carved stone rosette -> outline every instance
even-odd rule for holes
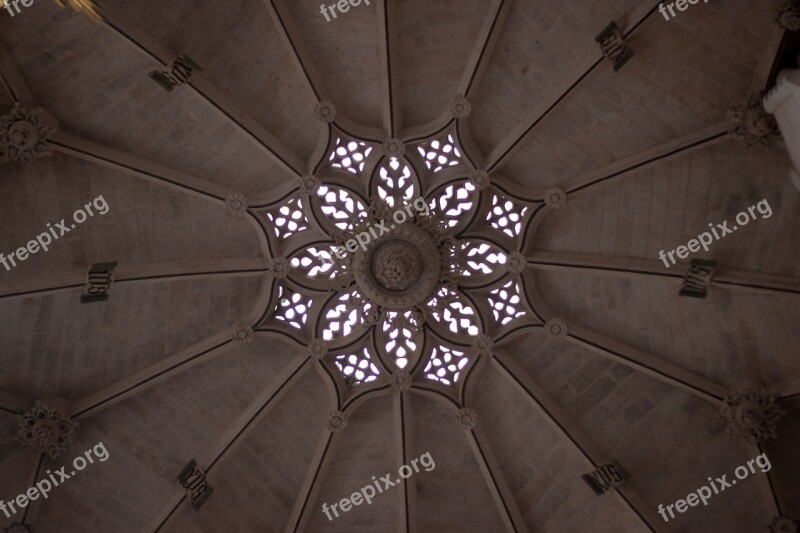
[[[464,119],[470,114],[471,110],[471,104],[464,95],[459,94],[450,99],[450,111],[454,118],[460,119]]]
[[[315,194],[320,184],[319,180],[316,176],[312,175],[306,175],[300,178],[301,186],[301,191],[306,195],[311,195]]]
[[[485,170],[477,169],[470,173],[469,180],[470,184],[474,186],[478,191],[483,190],[487,188],[490,183],[490,178],[488,174]]]
[[[30,162],[43,157],[51,155],[47,141],[56,130],[46,123],[41,110],[29,111],[17,103],[9,113],[0,117],[0,152],[12,161]]]
[[[553,318],[547,321],[544,326],[545,331],[551,336],[558,338],[562,338],[566,336],[568,332],[567,324],[562,320]]]
[[[384,143],[384,152],[387,157],[399,158],[403,156],[405,152],[405,145],[401,139],[393,138],[389,138]]]
[[[315,110],[315,114],[317,118],[321,121],[325,123],[330,123],[335,120],[336,112],[336,108],[332,103],[328,102],[319,102],[316,106]]]
[[[53,460],[71,446],[76,424],[59,409],[45,406],[37,402],[34,407],[18,416],[19,431],[16,439],[26,446],[31,447],[38,452],[47,453]]]
[[[527,260],[524,255],[516,251],[508,254],[507,269],[513,274],[521,274],[527,265]]]
[[[770,525],[768,529],[769,533],[798,533],[800,526],[796,521],[791,519],[787,517],[777,517]]]
[[[800,2],[794,0],[783,4],[777,11],[775,19],[781,27],[789,31],[796,31],[800,30]]]
[[[328,416],[326,422],[326,426],[330,432],[335,433],[342,431],[346,427],[347,423],[347,417],[345,413],[341,411],[332,411]]]
[[[277,257],[269,260],[269,269],[277,279],[282,279],[286,278],[289,272],[291,267],[291,263],[287,258],[281,257]]]
[[[545,204],[552,209],[559,209],[566,204],[566,193],[562,189],[556,188],[550,188],[545,191],[545,197],[544,195]]]
[[[393,390],[400,392],[406,391],[411,388],[412,381],[412,377],[407,371],[403,370],[395,373],[392,377],[392,385]]]
[[[246,213],[248,206],[247,200],[241,193],[231,193],[226,200],[226,206],[228,215],[234,218],[242,218]]]
[[[318,361],[322,360],[327,353],[327,344],[324,340],[320,339],[315,339],[310,341],[307,347],[307,350],[310,356],[311,356]]]
[[[766,147],[775,146],[781,135],[775,118],[764,110],[761,95],[751,95],[746,101],[732,105],[728,112],[728,118],[731,123],[730,133],[747,146],[760,145]]]
[[[728,435],[735,438],[742,437],[749,442],[753,443],[768,439],[773,439],[777,438],[776,427],[778,421],[784,413],[777,404],[776,397],[769,391],[760,385],[748,382],[736,386],[728,393],[720,413],[720,418],[727,426]]]
[[[465,430],[470,430],[474,429],[477,425],[478,417],[474,410],[465,407],[460,409],[457,416],[459,422]]]
[[[481,356],[485,356],[487,357],[492,355],[493,347],[493,343],[492,338],[484,334],[480,334],[473,338],[472,345],[473,351],[476,355]]]
[[[254,336],[254,331],[252,327],[248,324],[243,323],[239,323],[234,327],[232,335],[233,340],[237,341],[242,344],[247,344],[251,343]]]

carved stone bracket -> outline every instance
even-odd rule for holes
[[[174,60],[170,71],[151,71],[148,76],[165,90],[170,93],[175,87],[189,82],[193,72],[202,70],[194,61],[185,54],[181,54]]]
[[[193,458],[180,474],[178,480],[182,487],[184,487],[192,503],[191,504],[195,510],[199,509],[208,498],[212,494],[214,490],[207,482],[205,473],[197,467],[196,461]]]
[[[603,494],[627,481],[631,478],[624,469],[615,460],[611,463],[598,466],[594,471],[588,474],[583,474],[581,477],[598,496]]]
[[[616,23],[613,20],[602,32],[595,37],[596,42],[598,42],[602,50],[604,55],[613,65],[614,70],[617,71],[628,61],[633,57],[634,53],[625,43],[623,36]]]
[[[699,298],[706,298],[708,289],[716,269],[716,262],[708,260],[692,259],[691,265],[683,279],[682,287],[678,295],[683,296]]]
[[[80,300],[81,304],[100,302],[108,300],[108,293],[112,285],[114,270],[117,264],[116,262],[109,262],[91,265],[87,275],[87,289],[85,293],[81,294]]]

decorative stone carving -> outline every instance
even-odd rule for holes
[[[321,121],[325,123],[330,123],[334,121],[336,114],[336,108],[332,103],[325,101],[320,102],[316,105],[315,112],[316,117]]]
[[[215,490],[206,482],[206,474],[197,467],[197,463],[193,458],[190,462],[179,475],[177,479],[186,492],[190,499],[192,507],[196,510],[200,508],[203,504]]]
[[[11,161],[31,162],[37,159],[51,155],[47,141],[56,130],[46,123],[41,110],[30,111],[23,108],[18,102],[9,113],[0,117],[0,152]]]
[[[465,430],[470,430],[474,429],[477,425],[478,420],[477,415],[474,410],[467,407],[459,409],[457,416],[459,422]]]
[[[341,411],[334,411],[328,414],[326,422],[326,426],[330,432],[335,433],[342,431],[346,427],[347,423],[347,417],[345,413]]]
[[[304,195],[312,195],[316,193],[320,185],[320,183],[317,177],[312,175],[306,175],[300,178],[301,184],[301,189]]]
[[[234,218],[243,218],[246,213],[248,207],[248,203],[246,197],[239,193],[231,193],[226,200],[226,206],[228,215]]]
[[[194,61],[185,54],[182,54],[174,60],[170,71],[151,71],[148,76],[169,93],[176,87],[188,83],[194,71],[198,71],[203,70]]]
[[[473,338],[472,345],[473,350],[476,355],[481,356],[485,356],[487,357],[492,355],[493,347],[493,341],[491,337],[487,335],[483,334],[479,334]]]
[[[269,269],[277,279],[285,279],[287,276],[291,268],[291,263],[287,258],[281,257],[277,257],[275,258],[271,258],[268,262],[268,267]]]
[[[76,424],[59,409],[45,406],[38,402],[33,407],[18,417],[19,432],[16,439],[26,446],[31,447],[38,452],[47,453],[53,460],[71,446]]]
[[[401,139],[393,138],[389,138],[384,143],[384,152],[387,157],[399,158],[403,156],[405,152],[405,147],[403,142]]]
[[[15,522],[10,525],[2,530],[2,533],[32,533],[32,530],[29,525],[27,525],[21,522]]]
[[[613,20],[602,32],[595,37],[596,42],[598,42],[602,50],[604,55],[613,65],[614,71],[618,71],[625,63],[633,57],[634,53],[624,42],[624,38],[616,23]]]
[[[679,293],[680,296],[685,296],[699,298],[706,298],[708,290],[716,268],[716,261],[697,259],[691,259],[691,265],[683,279],[682,288]]]
[[[401,392],[409,390],[411,387],[412,381],[412,377],[407,371],[403,370],[395,373],[392,377],[392,388],[396,391]]]
[[[759,384],[747,382],[736,386],[726,396],[724,405],[721,410],[720,418],[727,426],[727,434],[734,438],[742,437],[747,441],[753,443],[768,439],[777,439],[776,426],[778,421],[785,414],[779,407],[774,394]]]
[[[566,193],[562,189],[558,188],[550,188],[545,191],[544,199],[546,205],[552,209],[559,209],[565,205],[566,201]]]
[[[730,133],[747,146],[761,145],[767,147],[775,146],[780,136],[777,124],[774,118],[766,112],[760,95],[751,95],[746,101],[737,103],[729,107],[728,118],[731,123]]]
[[[527,265],[527,261],[526,257],[522,254],[516,251],[508,254],[507,267],[510,272],[517,275],[521,273],[525,269]]]
[[[327,342],[321,339],[315,339],[310,341],[307,347],[308,352],[316,361],[321,361],[327,353]]]
[[[370,307],[365,311],[364,316],[365,324],[368,326],[372,326],[377,324],[381,319],[382,315],[377,306],[371,303]]]
[[[477,169],[472,171],[469,177],[469,181],[478,191],[485,190],[489,186],[490,182],[490,178],[488,174],[485,170]]]
[[[254,337],[254,331],[252,327],[248,324],[244,323],[238,323],[233,330],[232,336],[233,340],[237,341],[242,344],[247,344],[251,343]]]
[[[451,98],[450,103],[450,111],[453,116],[458,119],[464,119],[471,113],[471,104],[464,95],[458,94]]]
[[[770,525],[769,528],[769,533],[798,533],[798,530],[800,530],[800,525],[798,522],[787,517],[776,517]]]
[[[114,262],[91,264],[87,276],[87,287],[86,292],[81,294],[80,300],[81,304],[100,302],[108,300],[108,293],[113,282],[113,273],[117,263]]]
[[[553,318],[547,321],[544,326],[544,330],[551,336],[557,338],[561,338],[566,337],[568,331],[567,324],[562,320]]]
[[[441,261],[439,251],[432,237],[414,224],[407,223],[393,229],[390,234],[370,244],[366,251],[359,250],[354,255],[352,265],[353,273],[360,289],[369,300],[387,309],[408,309],[428,298],[437,286],[441,269]]]
[[[776,20],[781,27],[789,31],[796,31],[800,30],[800,2],[793,0],[783,4],[776,12]]]
[[[631,478],[627,473],[616,461],[612,461],[612,463],[599,466],[592,472],[581,476],[584,481],[592,488],[596,495],[601,495],[618,486]]]

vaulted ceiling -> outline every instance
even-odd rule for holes
[[[282,0],[96,0],[102,23],[46,0],[39,0],[13,17],[0,9],[0,116],[14,106],[40,107],[57,130],[48,141],[52,156],[31,163],[0,160],[0,252],[8,253],[101,194],[111,208],[11,270],[0,269],[0,498],[6,502],[101,441],[110,454],[9,519],[0,513],[0,529],[24,520],[34,532],[123,531],[626,531],[761,531],[778,515],[800,517],[800,462],[796,447],[800,409],[800,263],[800,195],[789,180],[790,161],[783,148],[746,147],[730,134],[729,105],[766,89],[783,34],[767,1],[747,0],[696,3],[667,22],[655,7],[631,0],[372,0],[327,22],[314,2]],[[476,169],[487,171],[493,185],[481,193],[472,210],[484,219],[493,194],[527,207],[521,239],[496,241],[526,259],[523,273],[509,273],[524,290],[525,318],[485,330],[495,343],[451,389],[426,387],[419,368],[410,390],[396,391],[388,374],[347,396],[341,378],[308,353],[315,326],[291,333],[271,323],[284,282],[274,262],[312,240],[302,235],[281,243],[261,209],[298,192],[302,177],[318,171],[336,134],[382,145],[390,137],[411,144],[449,128],[465,155],[463,166],[437,174],[420,172],[425,192],[461,180]],[[657,257],[766,198],[774,213],[726,237],[696,256],[718,262],[706,299],[678,296],[688,260],[667,270]],[[774,391],[784,412],[775,439],[755,444],[728,437],[718,414],[729,389],[744,381],[762,382]],[[55,459],[17,443],[17,415],[56,396],[78,426],[69,449]],[[320,510],[428,451],[437,465],[331,522]],[[773,465],[666,524],[656,511],[765,452]],[[81,305],[89,264],[118,262],[108,301]],[[617,72],[594,37],[613,19],[636,55]],[[181,53],[201,66],[186,84],[167,93],[147,75],[170,64]],[[194,458],[215,491],[197,511],[176,476]],[[598,497],[580,477],[615,459],[632,479]],[[336,409],[347,413],[347,427],[332,434],[325,422]],[[544,200],[551,187],[566,192],[566,204],[554,210]],[[472,108],[467,116],[450,113],[454,95],[464,95]],[[462,427],[455,414],[465,406],[477,414],[477,427]],[[231,333],[243,323],[255,330],[251,342],[239,342]],[[240,194],[250,207],[238,217],[230,214],[233,194]],[[333,124],[319,118],[321,101],[336,106]],[[544,326],[552,319],[563,320],[568,332],[560,337]]]

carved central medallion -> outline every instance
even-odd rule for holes
[[[433,237],[412,223],[395,227],[389,234],[372,242],[366,251],[360,251],[355,254],[353,261],[353,273],[359,287],[367,298],[386,308],[395,310],[408,309],[428,299],[436,288],[441,274],[441,263],[440,254]]]
[[[423,261],[416,247],[407,241],[396,239],[391,239],[380,244],[372,255],[370,267],[373,275],[380,285],[389,291],[406,291],[417,282],[421,274]]]

